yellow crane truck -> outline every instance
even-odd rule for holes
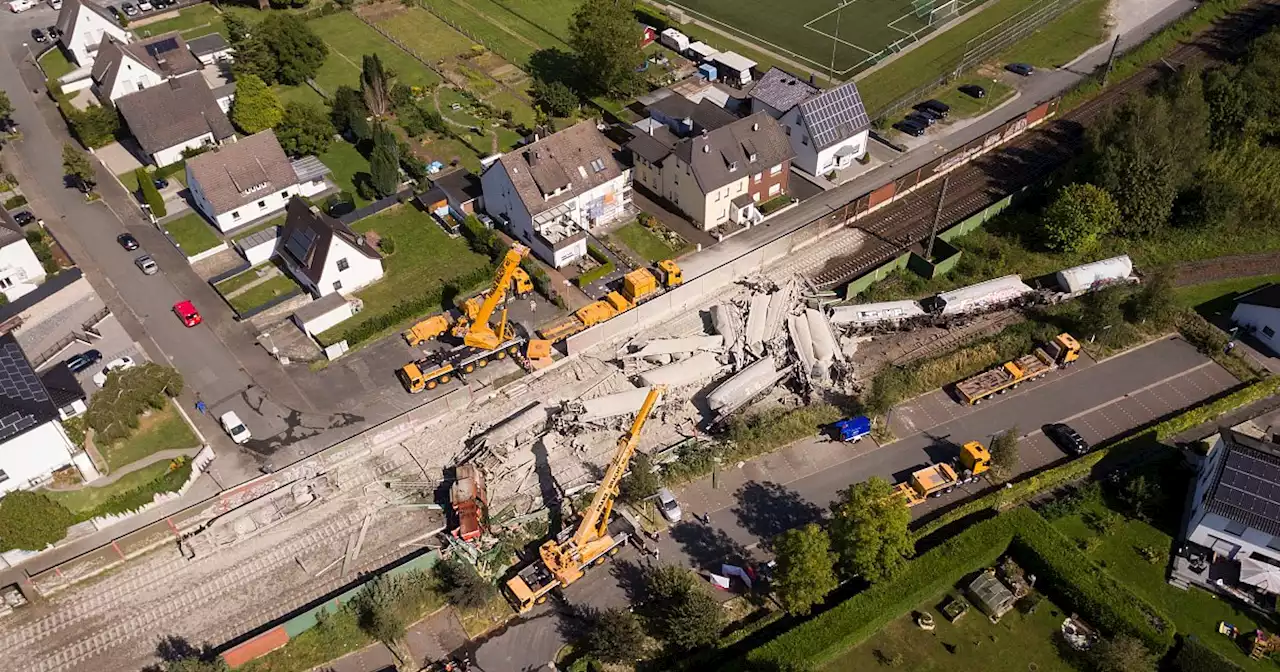
[[[1032,353],[1005,363],[997,368],[988,370],[957,383],[955,387],[960,400],[971,405],[980,404],[983,399],[1015,388],[1021,383],[1041,377],[1058,368],[1066,368],[1078,359],[1081,349],[1080,344],[1070,334],[1062,333],[1046,344],[1035,349]]]
[[[616,525],[611,525],[612,508],[619,491],[619,486],[638,444],[640,434],[647,419],[665,391],[665,386],[654,386],[648,394],[629,431],[620,437],[617,448],[601,483],[578,525],[543,543],[539,549],[539,558],[522,569],[506,583],[507,593],[519,613],[526,613],[536,605],[544,603],[552,590],[569,586],[581,578],[590,566],[603,564],[607,556],[616,554],[629,537],[625,521],[619,520]]]
[[[580,309],[576,313],[557,323],[539,330],[540,339],[551,342],[557,342],[596,324],[606,321],[633,308],[637,305],[683,283],[682,271],[673,260],[664,260],[657,263],[657,276],[649,268],[641,268],[624,275],[621,290],[610,292],[602,299]]]
[[[456,331],[465,332],[465,324],[475,322],[484,301],[491,292],[487,291],[465,301],[461,310],[462,317],[456,322],[451,321],[449,313],[441,313],[430,317],[415,324],[401,334],[408,345],[414,347],[439,337],[452,328]],[[524,298],[534,291],[534,287],[531,278],[525,270],[517,266],[514,270],[508,290],[517,298]]]
[[[953,464],[945,463],[935,464],[913,472],[907,480],[894,486],[896,493],[904,497],[909,506],[915,506],[923,502],[929,497],[949,493],[958,485],[971,482],[989,469],[990,455],[986,447],[981,442],[968,442],[962,447],[959,458]]]
[[[504,257],[495,276],[493,287],[478,308],[473,319],[460,318],[453,328],[453,334],[463,341],[450,350],[410,362],[396,372],[407,392],[418,393],[448,383],[459,373],[471,373],[477,368],[483,368],[492,360],[499,360],[518,353],[526,339],[516,333],[515,324],[507,322],[507,312],[504,305],[497,327],[489,323],[499,303],[503,301],[521,261],[529,252],[528,248],[519,244],[514,244]]]

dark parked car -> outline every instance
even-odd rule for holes
[[[928,115],[918,112],[913,112],[905,117],[905,121],[924,127],[929,127],[936,123],[937,119]]]
[[[38,43],[42,43],[47,42],[48,38],[42,30],[38,28],[33,28],[30,33],[33,40]]]
[[[937,114],[941,118],[947,118],[950,109],[949,105],[935,99],[931,99],[915,105],[915,109],[922,111],[930,111]]]
[[[166,188],[169,186],[169,181],[166,179],[161,177],[157,177],[152,180],[154,185],[158,190]]]
[[[26,226],[35,222],[36,218],[33,214],[28,211],[21,211],[13,215],[14,220],[21,226]]]
[[[934,121],[938,121],[946,118],[947,114],[940,113],[935,110],[927,108],[919,108],[921,109],[915,110],[913,114],[927,118]]]
[[[63,33],[55,26],[49,26],[46,30],[50,40],[57,40]]]
[[[102,353],[95,349],[74,355],[65,361],[70,370],[75,373],[79,373],[93,366],[102,359]]]
[[[122,8],[124,13],[129,16],[134,16],[138,14],[137,8],[131,3],[125,2],[127,3],[123,3]]]
[[[125,233],[118,236],[116,240],[125,250],[130,251],[138,249],[140,245],[139,244],[135,237],[127,233]]]
[[[1090,446],[1080,435],[1077,431],[1065,424],[1055,423],[1046,426],[1044,430],[1045,434],[1066,452],[1076,455],[1083,455],[1089,452]]]
[[[972,84],[968,84],[958,87],[959,91],[973,98],[978,99],[985,98],[986,94],[985,88],[981,86]]]
[[[1010,63],[1005,66],[1005,69],[1021,76],[1029,76],[1035,72],[1034,68],[1032,65],[1024,63]]]
[[[897,122],[892,126],[894,128],[906,134],[916,137],[922,136],[925,132],[925,128],[922,126],[910,120],[905,120]]]

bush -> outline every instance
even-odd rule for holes
[[[159,218],[166,216],[167,212],[163,198],[155,186],[152,178],[145,168],[139,167],[135,172],[135,178],[139,185],[139,189],[145,202],[149,206],[154,217]]]
[[[601,265],[578,276],[575,280],[575,284],[580,288],[584,288],[590,284],[597,281],[613,272],[617,269],[612,260],[602,251],[592,245],[587,246],[588,255]]]
[[[193,467],[187,458],[181,457],[171,463],[170,468],[165,474],[139,487],[114,495],[91,510],[79,512],[77,517],[82,520],[103,516],[120,514],[136,510],[153,502],[155,494],[174,492],[180,489],[190,477]]]
[[[338,334],[336,338],[325,345],[345,339],[350,347],[377,336],[383,331],[396,326],[405,321],[438,309],[445,294],[445,286],[429,287],[422,293],[404,300],[396,304],[389,310],[356,325]],[[450,291],[455,295],[490,279],[494,270],[489,266],[483,266],[464,276],[454,279],[450,284]],[[383,238],[383,250],[392,239]]]
[[[138,426],[138,417],[148,408],[158,410],[164,408],[168,402],[166,397],[174,397],[181,394],[183,387],[182,377],[175,369],[154,363],[148,363],[107,376],[106,386],[93,397],[84,417],[86,424],[95,430],[97,437],[108,443],[125,438]]]
[[[77,522],[75,516],[65,507],[43,494],[21,490],[9,493],[0,499],[0,551],[19,549],[36,551],[41,550],[65,537],[67,528]]]
[[[1181,636],[1178,650],[1172,661],[1171,667],[1174,672],[1243,672],[1241,668],[1215,651],[1204,645],[1197,639],[1193,637]]]
[[[487,228],[473,215],[468,215],[463,222],[462,232],[472,250],[479,254],[489,257],[492,261],[496,261],[505,254],[505,250],[496,232]],[[525,260],[521,260],[523,266]]]
[[[24,195],[18,194],[6,200],[3,204],[4,210],[12,210],[27,204],[28,200]]]
[[[495,587],[479,575],[474,565],[451,558],[439,562],[433,568],[436,578],[450,603],[457,607],[465,609],[475,609],[483,606],[496,595]]]

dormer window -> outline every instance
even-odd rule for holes
[[[753,152],[754,153],[750,153],[748,157],[748,161],[753,163],[757,161],[758,156],[757,154]]]
[[[591,167],[596,174],[605,170],[605,165],[602,159],[597,158],[590,162]]]
[[[739,164],[735,161],[730,161],[728,168],[729,172],[736,172]]]

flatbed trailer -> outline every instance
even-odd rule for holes
[[[924,502],[927,498],[951,492],[956,486],[972,482],[989,469],[990,455],[986,448],[979,442],[974,441],[965,444],[954,462],[933,464],[913,472],[907,480],[895,486],[895,492],[906,500],[908,506],[915,506]]]
[[[980,404],[983,399],[1015,388],[1024,382],[1041,378],[1057,368],[1068,366],[1078,358],[1080,346],[1070,334],[1061,334],[1048,344],[1038,347],[1031,353],[1006,362],[999,367],[982,372],[955,384],[958,397],[965,403],[972,405]]]
[[[464,345],[456,346],[443,354],[430,356],[413,362],[397,370],[397,376],[407,391],[415,394],[450,382],[455,375],[472,373],[478,368],[484,368],[492,361],[501,360],[511,356],[517,356],[526,340],[522,335],[499,343],[493,350],[480,350]]]

